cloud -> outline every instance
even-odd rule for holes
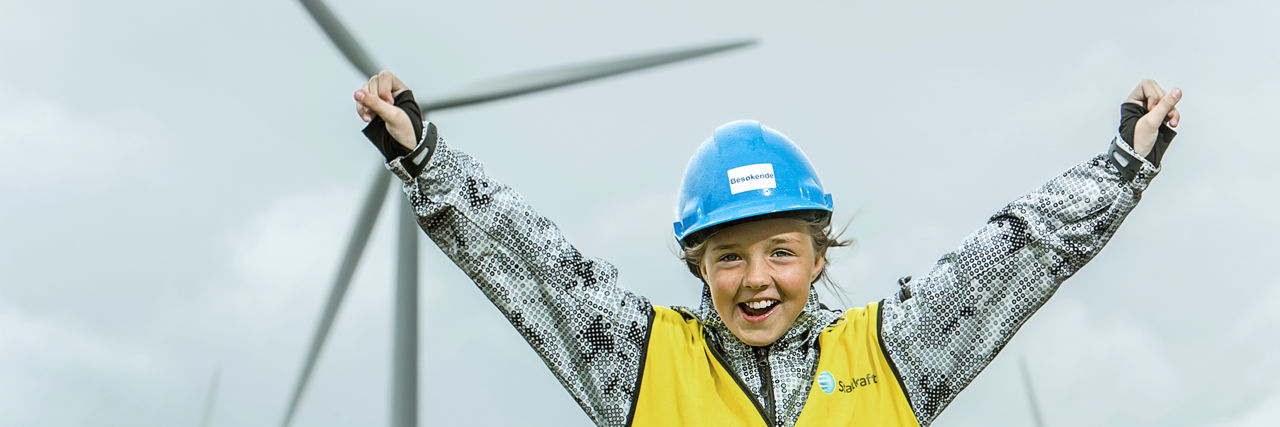
[[[282,416],[331,287],[363,196],[356,188],[340,186],[300,190],[270,202],[225,238],[230,255],[227,265],[214,270],[220,272],[205,279],[208,299],[199,308],[203,333],[215,337],[216,348],[200,362],[226,364],[216,417],[223,423],[234,425],[270,423]],[[357,424],[381,419],[385,412],[390,328],[390,248],[394,214],[400,206],[393,201],[386,204],[367,245],[314,372],[296,421],[301,425],[329,422]]]
[[[1275,379],[1280,377],[1280,361],[1275,352],[1268,349],[1257,351],[1251,350],[1260,344],[1273,349],[1275,337],[1280,336],[1280,282],[1271,281],[1263,286],[1261,295],[1249,301],[1242,301],[1237,309],[1242,313],[1225,333],[1220,354],[1221,375],[1229,378],[1221,381],[1224,387],[1231,387],[1242,392],[1228,396],[1216,396],[1214,407],[1223,408],[1223,414],[1215,418],[1224,425],[1235,426],[1273,425],[1280,417],[1280,386],[1276,385]]]
[[[1274,426],[1280,418],[1280,393],[1273,394],[1266,398],[1246,412],[1235,416],[1230,416],[1226,417],[1227,421],[1213,424],[1223,427],[1267,427]]]
[[[0,84],[0,98],[22,102],[6,102],[0,109],[0,133],[3,137],[0,147],[0,189],[7,194],[26,193],[37,188],[47,192],[52,188],[64,191],[102,191],[108,189],[107,185],[146,185],[145,175],[138,166],[149,160],[164,166],[163,160],[172,154],[165,145],[152,143],[149,139],[164,135],[149,134],[155,127],[142,125],[150,115],[137,111],[124,110],[94,111],[77,110],[18,86]],[[40,186],[32,185],[36,179],[41,180]],[[107,176],[111,184],[102,181]]]
[[[88,425],[112,419],[121,420],[133,417],[128,412],[146,407],[150,402],[145,398],[166,385],[173,385],[181,370],[170,348],[130,336],[114,335],[78,320],[32,312],[21,307],[0,301],[0,325],[4,325],[4,339],[0,341],[0,375],[4,380],[0,385],[0,413],[4,414],[5,423],[15,425]],[[45,404],[58,401],[61,410],[50,412]]]
[[[1059,296],[1054,298],[1028,321],[1010,343],[969,388],[965,390],[938,420],[938,426],[1027,424],[1030,414],[1019,363],[1025,363],[1034,382],[1035,393],[1043,417],[1047,425],[1169,425],[1161,417],[1176,411],[1180,402],[1193,394],[1195,390],[1178,386],[1183,376],[1168,356],[1169,350],[1152,331],[1152,326],[1098,311],[1085,302],[1074,298]]]

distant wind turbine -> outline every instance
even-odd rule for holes
[[[206,397],[205,407],[201,423],[201,427],[210,427],[210,422],[219,384],[221,370],[221,366],[217,366],[214,371],[212,381]]]
[[[1033,427],[1044,427],[1043,419],[1033,387],[1030,373],[1024,357],[1024,359],[1020,359],[1020,366],[1028,398],[1033,419]]]

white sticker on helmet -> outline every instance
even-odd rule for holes
[[[776,188],[775,177],[772,164],[767,163],[742,166],[727,171],[730,187],[731,194],[737,194],[745,191]]]

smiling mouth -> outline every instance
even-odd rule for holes
[[[766,300],[762,301],[745,302],[737,304],[745,319],[752,322],[757,322],[765,320],[779,305],[779,301],[775,300]]]

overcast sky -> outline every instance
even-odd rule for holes
[[[1280,417],[1280,279],[1276,278],[1280,169],[1274,168],[1280,73],[1276,2],[859,2],[703,1],[587,2],[330,0],[330,4],[382,65],[398,73],[422,99],[525,70],[746,37],[761,41],[749,49],[567,89],[433,115],[451,146],[470,152],[558,224],[583,252],[617,264],[623,285],[663,305],[696,305],[699,286],[673,254],[671,224],[675,189],[689,154],[721,122],[754,118],[793,137],[811,156],[858,246],[831,253],[833,274],[855,306],[886,297],[900,275],[920,275],[1004,204],[1106,147],[1118,123],[1118,104],[1144,76],[1185,90],[1181,131],[1159,175],[1107,248],[1032,318],[1002,354],[938,419],[936,426],[1023,425],[1031,422],[1018,362],[1030,369],[1047,425],[1273,425]],[[0,395],[0,426],[198,425],[216,368],[222,367],[211,423],[216,426],[278,425],[363,194],[382,164],[360,131],[350,94],[362,81],[294,1],[5,1],[0,6]],[[420,408],[423,425],[586,425],[590,422],[522,339],[463,275],[423,239]],[[384,425],[388,421],[394,205],[387,205],[294,424],[313,426]],[[845,305],[824,292],[827,305]]]

